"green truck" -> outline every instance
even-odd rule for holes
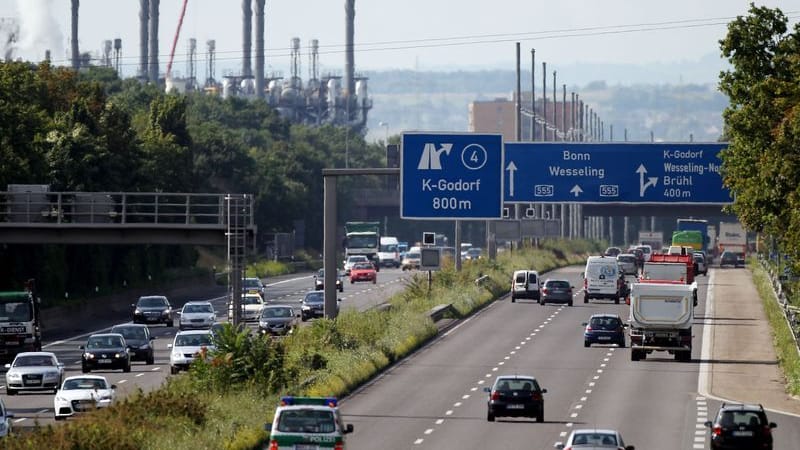
[[[29,351],[41,351],[42,346],[40,308],[40,301],[36,294],[34,280],[29,280],[25,285],[25,290],[0,292],[0,360],[10,361],[19,353]]]

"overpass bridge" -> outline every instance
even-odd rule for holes
[[[227,246],[230,232],[243,233],[254,247],[256,227],[253,215],[253,196],[246,194],[221,194],[117,192],[58,192],[0,191],[0,243],[11,244],[162,244]]]

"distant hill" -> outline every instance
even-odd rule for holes
[[[695,141],[717,141],[722,131],[722,112],[727,105],[727,98],[716,90],[716,82],[696,83],[665,83],[655,84],[633,83],[610,85],[598,78],[578,86],[568,79],[557,81],[559,100],[561,95],[561,84],[567,81],[567,100],[573,90],[598,113],[605,124],[614,124],[614,140],[621,140],[627,127],[629,140],[649,140],[651,130],[658,141],[688,141],[691,133]],[[365,73],[369,78],[369,89],[374,102],[368,125],[370,139],[384,139],[387,128],[378,123],[388,124],[388,134],[393,135],[406,130],[441,131],[466,131],[468,126],[468,106],[471,101],[501,98],[511,99],[516,80],[513,70],[454,71],[448,72],[397,70]],[[523,91],[530,91],[530,71],[522,74]],[[604,73],[583,67],[583,78]],[[537,99],[541,99],[541,80],[537,72],[536,88]],[[548,78],[548,98],[552,101],[552,78]],[[606,73],[613,73],[613,66],[603,66]],[[647,70],[658,70],[657,66]]]

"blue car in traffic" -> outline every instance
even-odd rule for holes
[[[627,326],[618,315],[605,313],[603,314],[596,314],[591,316],[589,321],[582,324],[585,327],[584,332],[584,347],[589,347],[593,344],[616,344],[620,347],[625,347],[625,329]]]

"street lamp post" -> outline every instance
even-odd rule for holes
[[[379,126],[384,127],[385,131],[385,145],[388,145],[388,138],[389,128],[389,124],[386,122],[381,121],[380,123],[379,121]]]

